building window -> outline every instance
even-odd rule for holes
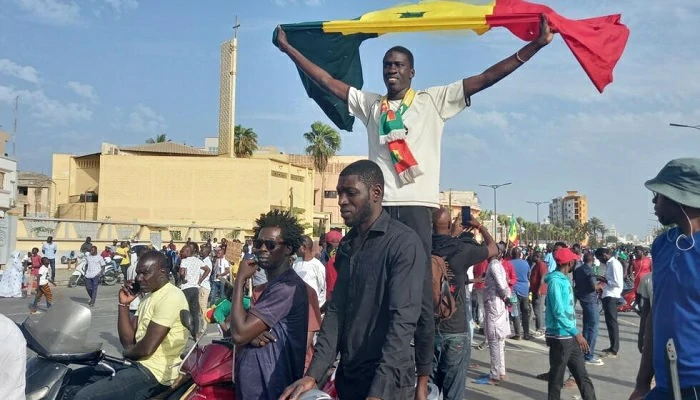
[[[325,191],[324,194],[324,198],[330,199],[339,197],[338,196],[337,191]]]
[[[291,180],[297,181],[300,182],[304,182],[304,177],[302,176],[291,174]]]
[[[272,170],[274,171],[271,171],[271,176],[279,178],[282,178],[286,179],[288,174],[280,172],[276,171]]]
[[[210,240],[213,238],[213,231],[200,231],[201,241],[205,241]]]
[[[178,230],[172,230],[168,232],[170,232],[171,238],[174,241],[182,241],[182,232]]]
[[[0,172],[0,189],[4,190],[5,189],[4,186],[5,174],[4,172]],[[25,190],[26,192],[26,187]]]

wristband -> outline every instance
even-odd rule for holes
[[[119,303],[118,306],[123,307],[127,307],[128,309],[129,305],[127,304]]]

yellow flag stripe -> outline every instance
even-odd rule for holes
[[[373,34],[444,30],[460,30],[467,29],[472,30],[479,34],[483,34],[490,29],[485,17],[493,13],[495,2],[484,5],[476,5],[468,4],[457,1],[436,1],[399,6],[364,14],[359,20],[342,20],[323,22],[323,31],[327,33],[340,33],[346,35],[360,33]]]

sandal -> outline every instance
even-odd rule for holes
[[[566,389],[574,389],[578,387],[574,378],[568,378],[564,383],[563,387]]]
[[[473,383],[481,385],[487,385],[498,386],[500,383],[500,381],[490,378],[490,376],[486,376],[473,380]]]

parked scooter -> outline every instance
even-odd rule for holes
[[[86,340],[91,318],[91,311],[87,308],[74,302],[60,302],[52,307],[38,319],[34,316],[28,317],[22,324],[18,324],[25,337],[28,348],[37,354],[27,360],[26,368],[26,387],[25,392],[27,400],[50,400],[59,399],[63,396],[63,392],[73,370],[68,366],[74,364],[86,366],[92,366],[101,365],[114,373],[114,369],[106,362],[124,365],[131,365],[130,361],[120,358],[109,356],[102,350],[102,343],[90,343]]]
[[[85,275],[87,267],[87,260],[86,255],[82,254],[77,257],[77,266],[69,279],[68,286],[70,288],[80,285],[81,286],[85,286]],[[101,284],[109,286],[115,285],[118,281],[119,277],[119,273],[116,269],[113,262],[108,262],[105,267],[105,270],[100,280]]]

